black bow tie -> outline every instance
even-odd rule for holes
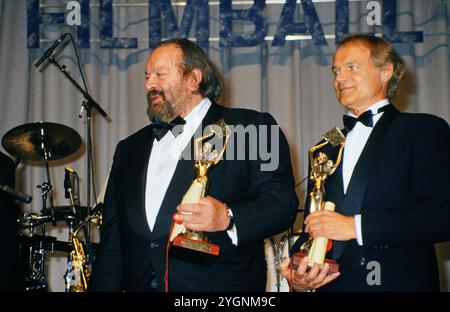
[[[373,127],[373,116],[374,116],[382,112],[389,110],[392,105],[390,104],[379,108],[376,114],[372,114],[371,110],[366,111],[358,117],[353,117],[348,115],[344,115],[343,117],[343,121],[345,128],[345,132],[347,133],[351,131],[354,127],[358,121],[365,125],[367,127]]]
[[[153,117],[152,120],[151,127],[154,135],[157,140],[158,141],[159,141],[166,135],[169,130],[173,132],[171,133],[176,137],[183,132],[183,125],[187,122],[180,116],[178,116],[170,122],[166,122],[161,119],[162,118],[157,117]],[[175,126],[179,126],[181,127],[176,127],[176,129],[174,129]],[[177,131],[172,131],[175,130]]]
[[[353,117],[348,115],[344,115],[343,117],[343,121],[345,128],[349,131],[351,131],[354,127],[358,121],[365,125],[367,127],[373,127],[373,115],[371,110],[368,110],[362,114],[358,117]]]

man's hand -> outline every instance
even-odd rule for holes
[[[209,196],[201,198],[199,203],[195,204],[180,204],[177,208],[177,212],[174,216],[174,221],[180,221],[189,229],[197,231],[202,231],[213,232],[226,230],[230,221],[227,212],[225,204]]]
[[[324,210],[311,213],[305,220],[305,231],[310,234],[313,238],[320,237],[325,237],[329,239],[340,241],[347,241],[356,238],[356,231],[354,217],[352,216],[345,216],[341,214],[335,212]]]
[[[280,265],[280,271],[282,276],[286,278],[294,291],[301,292],[313,289],[316,289],[336,279],[340,274],[339,272],[334,273],[327,275],[330,267],[326,262],[324,265],[320,266],[316,263],[307,273],[308,265],[308,258],[304,257],[301,261],[297,269],[294,271],[289,268],[290,258],[285,259]]]

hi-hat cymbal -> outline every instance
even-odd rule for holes
[[[44,158],[44,148],[47,149],[49,160],[54,160],[61,159],[70,155],[77,151],[81,145],[81,137],[75,130],[67,126],[55,123],[45,122],[42,121],[18,126],[8,131],[2,138],[2,145],[7,152],[14,156],[29,160],[40,160]]]

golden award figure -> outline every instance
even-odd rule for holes
[[[324,142],[314,146],[309,149],[309,155],[311,171],[309,177],[313,184],[313,190],[309,193],[310,199],[310,204],[309,209],[310,213],[321,210],[335,211],[335,204],[325,200],[325,190],[324,186],[327,178],[333,174],[339,166],[342,156],[345,141],[345,137],[339,129],[335,127],[323,135]],[[326,252],[328,251],[329,240],[324,237],[318,237],[314,239],[310,236],[308,240],[300,247],[300,252],[293,253],[291,265],[294,269],[300,264],[302,257],[308,256],[308,266],[311,267],[316,263],[321,265],[325,262],[330,265],[329,273],[338,272],[339,266],[336,261],[329,259],[325,259]],[[314,152],[328,144],[330,144],[334,147],[340,147],[336,161],[331,160],[324,152],[319,152],[314,159]]]
[[[182,204],[187,204],[198,203],[201,197],[204,197],[208,180],[207,173],[210,168],[214,166],[222,160],[231,131],[222,118],[217,124],[210,125],[206,127],[202,137],[195,139],[194,147],[196,176],[190,187],[182,199]],[[171,257],[206,265],[212,263],[219,254],[220,250],[219,246],[209,243],[207,238],[203,232],[199,232],[188,229],[182,224],[174,222],[172,226],[169,238],[170,248],[169,253]]]

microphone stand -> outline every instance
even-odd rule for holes
[[[102,116],[106,118],[107,114],[100,106],[97,102],[93,100],[89,93],[78,84],[67,71],[65,65],[60,65],[53,57],[49,57],[49,62],[57,67],[72,83],[83,95],[85,99],[82,103],[82,108],[79,116],[81,119],[82,115],[81,115],[83,108],[86,112],[87,122],[87,175],[86,186],[87,190],[86,195],[87,216],[91,215],[90,214],[91,204],[91,182],[92,162],[91,164],[92,154],[91,134],[92,130],[92,109],[95,108]],[[90,262],[92,253],[91,254],[90,235],[90,227],[88,222],[87,226],[83,227],[84,234],[89,256],[88,262]]]

